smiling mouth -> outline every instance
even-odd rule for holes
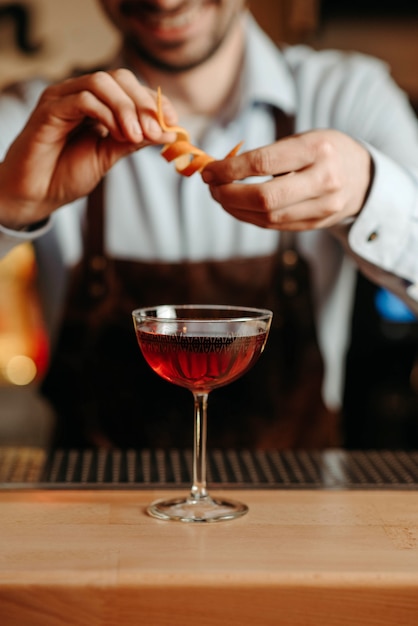
[[[149,5],[147,2],[137,3],[128,1],[122,4],[121,9],[122,13],[127,17],[136,19],[143,22],[146,25],[152,28],[167,29],[181,29],[193,23],[198,16],[201,10],[201,4],[196,4],[184,3],[177,9],[166,11],[161,10],[153,5]]]

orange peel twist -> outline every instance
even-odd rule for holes
[[[215,158],[209,155],[202,150],[192,144],[187,130],[179,126],[170,126],[165,123],[162,107],[162,95],[160,87],[157,88],[157,120],[163,130],[167,132],[172,132],[176,133],[176,141],[164,145],[161,151],[161,155],[169,162],[174,162],[177,172],[182,175],[188,177],[197,172],[201,172],[205,168],[208,163],[215,161]],[[239,151],[244,142],[240,142],[227,154],[225,158],[229,158],[235,156]]]

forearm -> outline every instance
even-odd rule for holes
[[[40,236],[49,229],[49,218],[40,218],[39,220],[35,202],[31,210],[29,207],[30,203],[27,199],[17,197],[13,192],[13,183],[6,161],[0,164],[0,257],[5,256],[12,248],[21,243],[33,240]]]

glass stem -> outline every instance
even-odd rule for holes
[[[208,392],[193,392],[194,402],[194,435],[193,458],[193,482],[191,490],[191,497],[195,500],[206,498],[208,495],[206,487],[206,445],[207,423],[207,410]]]

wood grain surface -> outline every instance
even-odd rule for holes
[[[418,624],[418,494],[414,491],[236,491],[223,493],[249,503],[250,513],[237,520],[207,525],[157,521],[145,515],[145,506],[151,500],[166,494],[143,490],[85,491],[16,491],[0,492],[0,626],[106,626],[117,625],[176,626],[182,624],[249,626],[335,626],[410,626]]]

